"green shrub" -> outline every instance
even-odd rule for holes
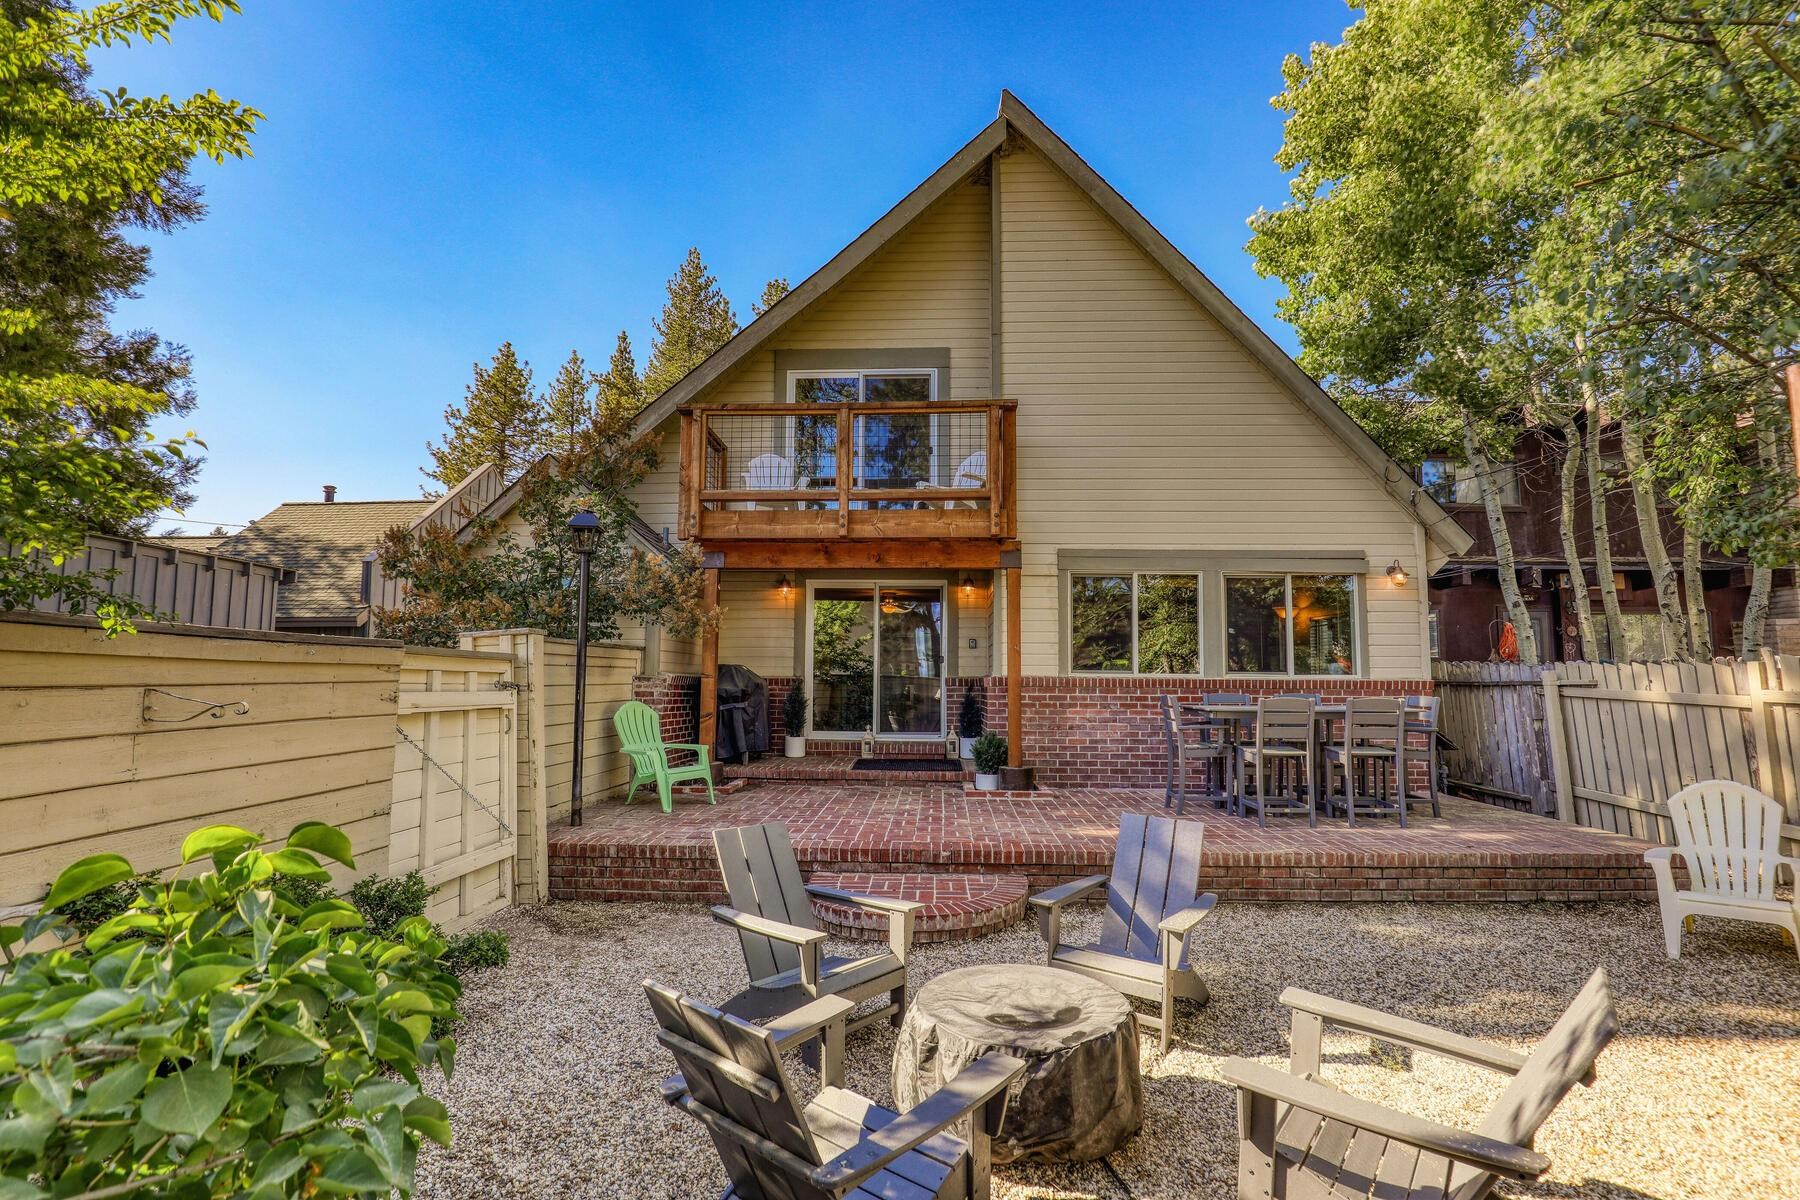
[[[974,689],[965,690],[959,712],[958,725],[960,738],[977,739],[983,733],[984,715],[981,697]]]
[[[154,871],[132,876],[70,900],[57,908],[57,913],[66,920],[68,926],[74,933],[84,936],[127,910],[138,896],[141,888],[155,884],[162,873]]]
[[[1005,739],[990,731],[983,734],[973,742],[972,751],[976,771],[981,774],[993,774],[1006,764],[1008,746]]]
[[[427,886],[421,873],[416,870],[401,877],[367,877],[353,886],[348,898],[363,916],[369,928],[379,932],[391,929],[403,921],[424,915],[430,898],[438,889]],[[448,943],[442,962],[446,969],[461,977],[475,970],[504,966],[509,959],[508,937],[503,931],[487,930],[448,935],[433,923],[433,932]]]
[[[460,977],[476,970],[496,968],[506,965],[510,956],[509,943],[506,933],[490,929],[450,935],[443,959],[445,968]]]
[[[379,932],[393,929],[406,919],[423,916],[430,898],[436,889],[427,886],[421,873],[415,870],[403,876],[385,877],[365,877],[352,886],[348,896],[350,902],[362,915],[370,928]]]
[[[76,936],[63,909],[136,877],[128,862],[116,854],[90,855],[62,871],[37,915],[0,931],[6,962],[0,980],[0,1200],[104,1194],[169,1197],[410,1194],[421,1137],[448,1144],[450,1132],[445,1108],[421,1092],[421,1075],[453,1067],[454,1039],[432,1035],[433,1021],[453,1019],[460,986],[439,962],[447,947],[424,919],[405,921],[385,936],[369,929],[351,904],[329,897],[300,908],[274,885],[278,874],[323,883],[329,877],[317,854],[353,867],[349,839],[329,826],[311,821],[295,827],[282,848],[264,850],[261,836],[229,825],[204,828],[187,837],[173,878],[140,883],[127,907],[83,936],[49,950],[22,950],[53,931]],[[182,877],[197,860],[211,869]]]

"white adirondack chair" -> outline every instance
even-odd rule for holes
[[[1679,959],[1682,931],[1694,915],[1711,916],[1777,925],[1800,953],[1800,888],[1790,900],[1775,897],[1778,868],[1785,865],[1789,872],[1800,877],[1800,860],[1779,853],[1783,810],[1773,799],[1744,784],[1716,779],[1690,785],[1668,799],[1668,807],[1677,845],[1649,850],[1645,856],[1655,875],[1668,958]],[[1677,889],[1671,860],[1678,856],[1686,862],[1690,887]]]

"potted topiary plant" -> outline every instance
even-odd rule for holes
[[[808,702],[802,686],[797,680],[787,693],[783,703],[784,737],[783,749],[785,758],[803,758],[806,751],[805,729],[807,720]]]
[[[974,690],[965,691],[959,714],[959,757],[963,759],[972,759],[974,742],[982,734],[984,718],[980,698]]]
[[[998,773],[1006,761],[1008,749],[1006,740],[992,732],[985,732],[975,740],[971,749],[975,765],[975,787],[979,790],[990,791],[999,789]]]

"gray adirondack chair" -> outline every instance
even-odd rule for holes
[[[783,1035],[797,1028],[837,1025],[839,1032],[852,1003],[836,996],[821,999],[790,1015],[784,1028],[758,1027],[646,980],[646,991],[659,1025],[658,1041],[673,1054],[680,1072],[662,1085],[664,1099],[698,1119],[708,1129],[731,1182],[721,1200],[965,1200],[985,1200],[990,1194],[991,1139],[1003,1117],[1010,1083],[1026,1068],[1024,1061],[996,1053],[984,1056],[903,1116],[830,1084],[802,1109],[778,1057]],[[960,1121],[968,1124],[966,1138],[946,1131]]]
[[[887,1015],[897,1027],[905,1009],[908,959],[915,924],[916,902],[863,895],[803,882],[787,829],[779,823],[714,830],[713,840],[731,905],[712,908],[714,918],[738,931],[751,986],[721,1006],[726,1012],[753,1020],[789,1011],[822,996],[840,996],[855,1004],[887,993],[889,1003],[848,1023],[851,1032]],[[823,954],[825,936],[809,903],[809,896],[831,899],[888,915],[888,950],[855,959]],[[841,1076],[841,1065],[830,1062],[832,1047],[825,1042],[823,1071]]]
[[[1160,1016],[1138,1013],[1139,1024],[1158,1030],[1160,1052],[1168,1052],[1176,998],[1204,1005],[1210,994],[1190,961],[1190,935],[1217,903],[1213,893],[1197,894],[1204,825],[1196,821],[1123,813],[1111,876],[1098,875],[1050,889],[1031,898],[1047,948],[1047,964],[1093,977],[1130,996],[1160,1004]],[[1107,909],[1100,941],[1080,947],[1061,942],[1062,908],[1105,887]]]
[[[1500,1178],[1532,1179],[1548,1170],[1549,1159],[1530,1148],[1536,1132],[1576,1082],[1592,1083],[1595,1060],[1617,1031],[1617,1021],[1608,974],[1598,968],[1530,1055],[1291,987],[1279,999],[1293,1011],[1291,1061],[1287,1071],[1235,1057],[1221,1065],[1224,1078],[1239,1088],[1239,1200],[1327,1200],[1370,1195],[1390,1200],[1483,1200]],[[1472,1133],[1347,1095],[1319,1079],[1321,1035],[1327,1025],[1514,1076]]]

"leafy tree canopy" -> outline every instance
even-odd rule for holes
[[[97,608],[110,635],[151,610],[132,599],[105,596],[102,574],[58,575],[58,564],[81,549],[88,531],[138,532],[158,508],[184,504],[196,461],[185,451],[194,438],[158,441],[146,432],[153,419],[192,408],[185,352],[143,332],[115,336],[105,325],[112,304],[145,279],[147,252],[121,235],[129,227],[167,230],[198,217],[201,209],[185,168],[198,153],[218,161],[246,155],[259,112],[209,91],[181,99],[129,96],[122,90],[88,89],[91,51],[168,40],[177,21],[201,15],[218,21],[237,6],[227,0],[120,0],[83,9],[56,0],[13,0],[0,6],[0,445],[8,468],[0,478],[0,533],[8,557],[0,565],[0,610],[21,607],[58,593],[72,609]]]

